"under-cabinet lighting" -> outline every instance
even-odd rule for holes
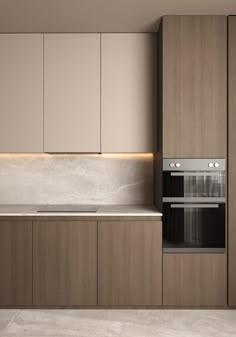
[[[48,157],[49,155],[45,153],[0,153],[0,158],[7,158],[24,157]]]
[[[153,153],[101,153],[101,156],[107,158],[138,158],[151,158],[153,157]]]
[[[36,157],[41,158],[39,157],[46,158],[52,156],[71,157],[75,156],[77,157],[81,156],[86,157],[94,157],[115,158],[151,158],[153,157],[153,153],[103,153],[99,154],[95,153],[0,153],[0,158],[9,158],[22,157],[31,158]]]

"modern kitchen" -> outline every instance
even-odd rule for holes
[[[81,20],[88,8],[81,4],[81,14],[73,13],[66,26],[61,23],[65,14],[41,17],[37,13],[40,9],[28,4],[13,15],[14,0],[10,9],[3,0],[2,8],[9,17],[0,16],[0,337],[43,336],[172,336],[183,337],[234,336],[236,332],[236,210],[234,202],[236,195],[236,19],[234,12],[225,9],[174,13],[170,10],[158,16],[155,24],[144,28],[144,19],[134,14],[133,25],[125,21],[122,29],[114,15],[113,21],[95,14]],[[127,13],[131,13],[131,7],[127,7]]]

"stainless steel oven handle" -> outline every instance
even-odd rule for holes
[[[170,207],[173,208],[219,208],[219,204],[171,204]]]
[[[224,203],[226,202],[226,198],[224,197],[173,197],[175,198],[169,197],[165,197],[161,200],[165,203],[185,203],[196,204],[203,203],[201,204],[207,203],[211,204]]]
[[[192,177],[197,176],[218,176],[218,175],[222,173],[219,173],[224,171],[212,172],[196,172],[192,171],[194,172],[171,172],[170,175],[173,176],[194,176]]]

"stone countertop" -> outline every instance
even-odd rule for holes
[[[102,205],[98,206],[97,212],[38,212],[39,209],[46,205],[0,205],[0,217],[5,217],[9,216],[14,217],[20,216],[27,217],[82,217],[126,217],[155,217],[160,218],[162,215],[155,206],[149,205]]]

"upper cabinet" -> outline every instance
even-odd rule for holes
[[[227,18],[223,16],[164,16],[159,33],[159,44],[161,48],[159,60],[159,65],[161,70],[159,74],[162,88],[162,102],[160,106],[163,122],[163,157],[170,158],[224,158],[226,154],[227,88]]]
[[[130,153],[155,152],[157,132],[163,147],[163,157],[195,158],[226,157],[226,152],[227,42],[226,16],[165,16],[160,27],[158,50],[158,76],[156,66],[156,58],[157,35],[151,33],[121,34],[0,34],[0,152],[30,152],[74,153],[124,152]],[[157,121],[157,103],[161,119]],[[156,132],[156,124],[161,130]]]
[[[156,34],[81,34],[0,34],[0,152],[36,152],[69,153],[130,152],[154,152],[156,143]]]
[[[0,128],[0,152],[43,152],[43,34],[0,34]]]
[[[156,91],[156,73],[155,69],[156,59],[155,55],[156,47],[156,34],[102,34],[101,39],[101,152],[153,152],[155,149],[155,139]]]
[[[100,152],[100,34],[45,34],[44,37],[44,152]]]

